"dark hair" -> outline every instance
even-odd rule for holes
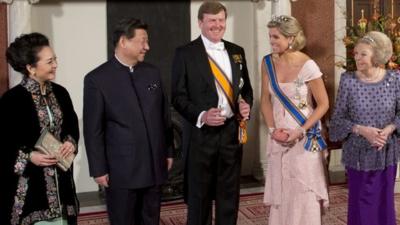
[[[129,39],[133,37],[134,37],[136,28],[137,29],[142,29],[147,31],[148,25],[142,22],[141,20],[133,18],[124,18],[118,22],[114,29],[112,39],[114,47],[116,47],[119,40],[122,36],[126,36]]]
[[[198,11],[198,20],[203,20],[204,14],[210,14],[215,15],[222,11],[222,9],[225,13],[225,19],[227,16],[227,10],[225,6],[219,2],[215,1],[205,1],[200,7]]]
[[[36,66],[36,64],[39,60],[38,54],[42,49],[44,47],[49,46],[49,42],[48,38],[44,35],[39,33],[32,33],[28,34],[23,34],[15,39],[9,46],[6,51],[6,56],[7,62],[11,65],[14,70],[19,72],[27,76],[30,74],[26,67],[27,65]]]

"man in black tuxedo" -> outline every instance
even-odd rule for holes
[[[211,224],[212,210],[212,200],[215,199],[215,225],[236,225],[239,200],[241,163],[242,155],[242,145],[238,139],[239,122],[248,120],[253,99],[252,90],[248,74],[243,48],[232,43],[222,40],[225,30],[227,13],[225,7],[218,2],[206,2],[201,5],[198,14],[198,23],[201,30],[201,36],[187,45],[177,48],[172,69],[172,96],[174,108],[186,119],[184,130],[184,141],[187,139],[185,180],[186,188],[185,199],[188,205],[188,225],[206,225]]]
[[[83,114],[85,143],[89,164],[90,174],[99,185],[106,187],[106,195],[107,207],[111,225],[158,225],[160,216],[161,186],[167,179],[167,173],[172,164],[172,133],[168,102],[164,93],[159,70],[154,66],[144,62],[144,57],[149,49],[147,30],[147,25],[136,19],[122,19],[115,28],[113,35],[113,41],[115,48],[115,56],[86,75],[84,82],[84,110]]]

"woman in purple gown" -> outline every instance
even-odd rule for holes
[[[343,141],[342,163],[345,165],[348,179],[349,194],[348,209],[348,225],[396,225],[394,202],[394,188],[397,166],[400,156],[400,148],[397,131],[400,125],[400,71],[391,71],[383,68],[392,55],[392,42],[384,33],[374,31],[368,33],[363,37],[359,39],[354,49],[354,56],[356,63],[357,71],[350,71],[342,74],[336,100],[336,105],[330,125],[330,140],[335,141]]]

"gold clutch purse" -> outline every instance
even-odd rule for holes
[[[64,171],[67,171],[70,167],[75,157],[75,154],[70,154],[68,157],[64,158],[61,156],[59,150],[62,145],[62,143],[50,132],[46,129],[45,129],[37,141],[35,145],[35,148],[39,150],[41,152],[48,155],[54,156],[58,161],[56,165]]]

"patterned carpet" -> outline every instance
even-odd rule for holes
[[[267,225],[267,217],[269,209],[262,204],[263,195],[260,193],[255,194],[243,195],[240,199],[240,207],[238,217],[238,225]],[[346,225],[347,215],[347,191],[346,187],[342,185],[332,186],[329,188],[330,204],[330,208],[325,213],[323,217],[323,225]],[[186,225],[186,206],[181,202],[177,203],[163,204],[161,212],[161,220],[160,225]],[[109,225],[106,213],[104,212],[99,212],[95,213],[92,213],[81,215],[78,220],[79,220],[78,225]],[[396,209],[400,209],[400,195],[396,193]],[[400,213],[397,211],[397,224],[400,224]]]

